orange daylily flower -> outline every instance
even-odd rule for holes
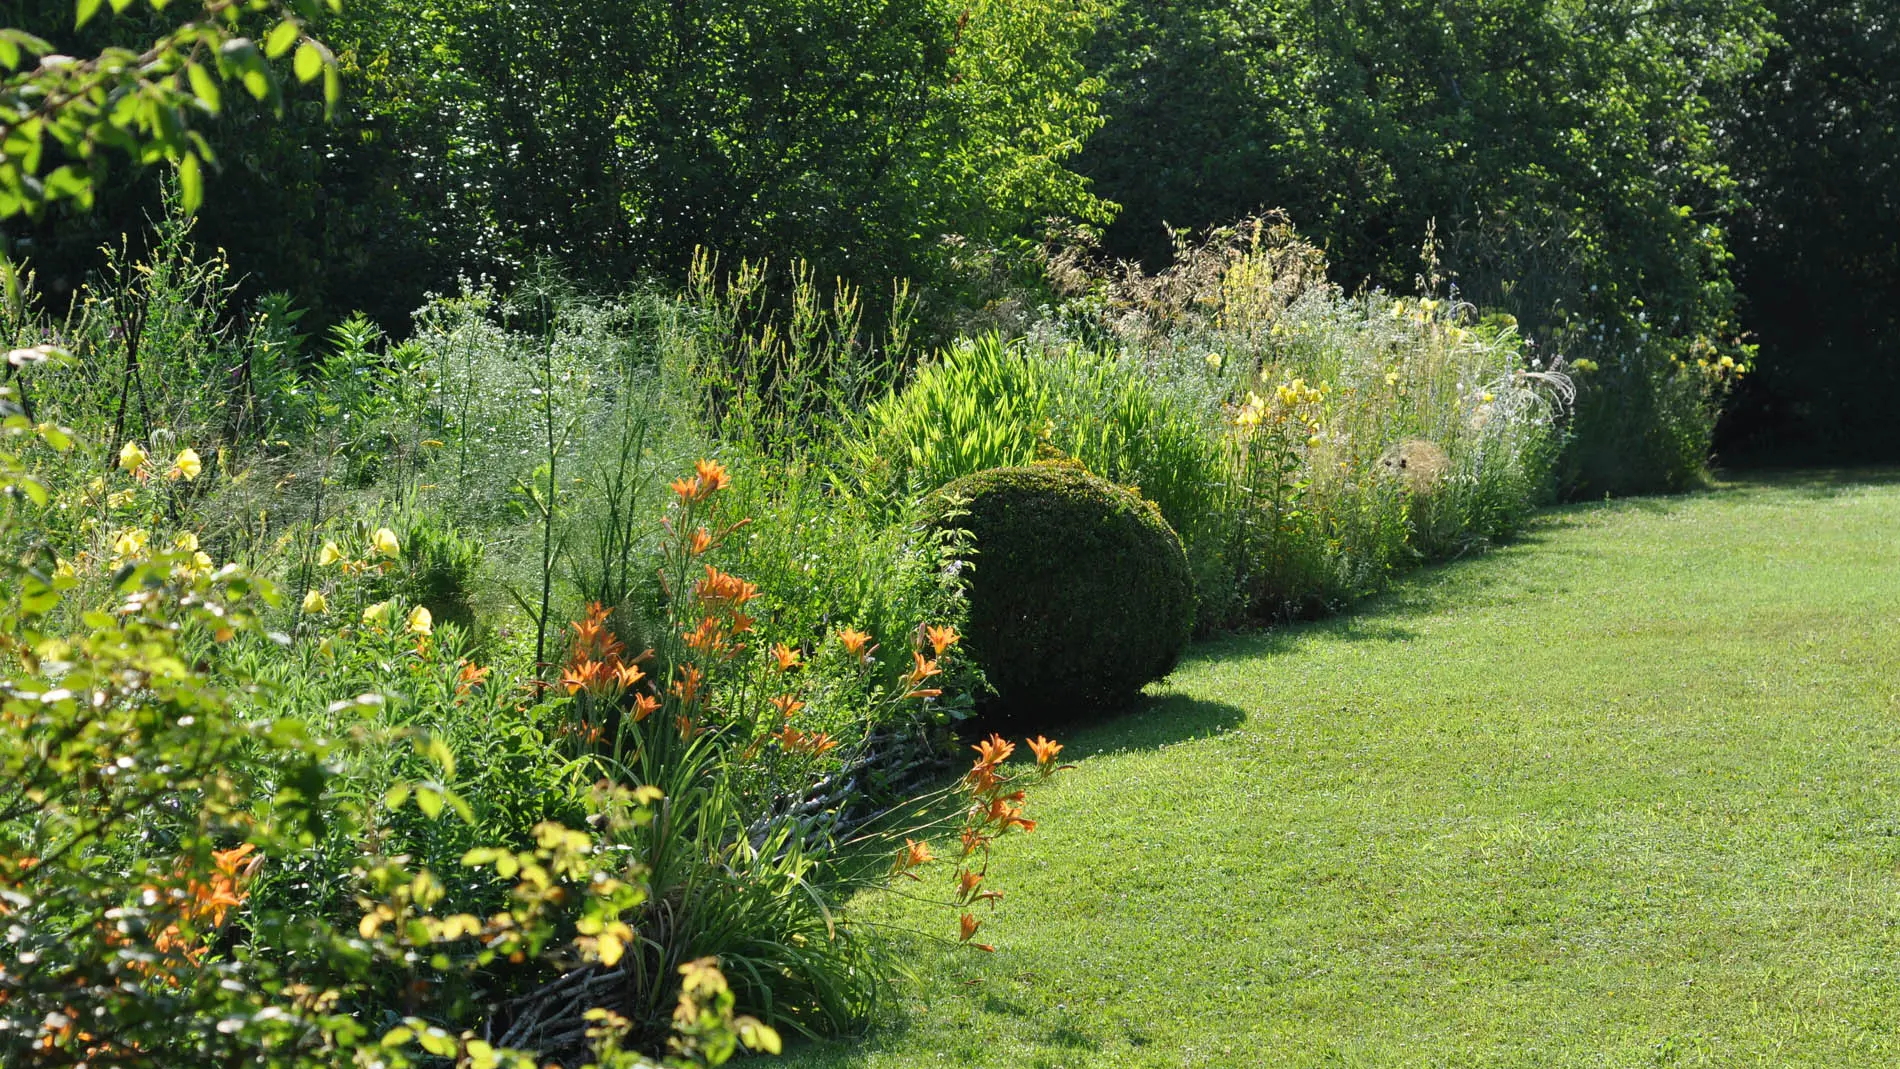
[[[604,669],[603,664],[590,658],[571,664],[563,674],[561,681],[571,695],[586,690],[591,693],[596,687]]]
[[[946,625],[926,627],[925,634],[926,638],[933,648],[936,655],[941,658],[946,650],[956,645],[960,637],[953,627]]]
[[[698,485],[695,479],[688,477],[680,477],[670,482],[670,487],[683,503],[694,501],[698,499]]]
[[[979,754],[979,764],[995,767],[1010,758],[1016,747],[998,734],[992,734],[988,739],[972,746]]]
[[[713,493],[724,489],[730,484],[730,478],[724,466],[714,461],[702,459],[695,464],[695,475],[701,497],[709,496]]]
[[[959,941],[969,944],[982,922],[972,914],[964,913],[960,918],[960,927],[961,933]],[[987,952],[993,952],[995,948],[990,945],[977,943],[972,945]]]
[[[635,723],[641,722],[660,708],[661,704],[660,700],[654,696],[642,694],[635,697],[633,709],[633,716]]]
[[[921,653],[913,653],[915,664],[913,669],[904,677],[907,684],[914,688],[930,677],[940,674],[940,669],[937,662],[933,660],[927,661]]]
[[[704,617],[695,629],[684,634],[684,641],[688,647],[699,653],[708,655],[723,651],[726,643],[722,625],[716,617]]]
[[[728,607],[736,609],[756,598],[759,592],[756,585],[707,565],[705,578],[695,581],[693,590],[696,598],[702,603],[714,607]]]
[[[983,834],[979,828],[972,826],[965,826],[960,833],[960,841],[963,851],[962,856],[967,857],[978,849],[986,848],[992,837]]]
[[[705,678],[703,672],[694,665],[688,664],[681,669],[679,677],[672,683],[671,692],[684,703],[689,705],[697,701]]]
[[[645,673],[636,665],[630,664],[615,664],[612,669],[614,680],[618,688],[622,690],[629,689],[645,677]]]
[[[685,713],[676,714],[675,723],[676,729],[683,741],[689,741],[698,735],[700,730],[693,718]]]
[[[846,652],[852,657],[861,661],[866,660],[877,647],[868,645],[872,637],[867,633],[853,628],[844,628],[838,632],[838,637]]]
[[[995,824],[1000,832],[1007,832],[1011,826],[1019,826],[1026,832],[1032,832],[1036,825],[1035,821],[1024,818],[1020,815],[1022,811],[1021,806],[1011,806],[1006,799],[998,798],[991,801],[985,817],[988,822]]]
[[[455,689],[458,696],[466,696],[475,686],[484,684],[492,669],[492,666],[479,666],[465,660],[460,662],[456,678]]]
[[[778,643],[772,649],[772,654],[776,660],[778,672],[786,672],[800,663],[802,655],[799,651],[783,643]]]
[[[1064,747],[1060,744],[1040,735],[1032,740],[1026,740],[1026,743],[1035,756],[1039,766],[1047,767],[1053,764],[1057,756]]]
[[[964,872],[959,875],[957,896],[960,901],[969,901],[976,888],[984,878],[983,874],[975,872]]]
[[[787,724],[774,736],[788,752],[802,752],[814,757],[821,756],[838,746],[838,742],[825,733],[806,734]]]
[[[790,694],[773,697],[769,700],[770,704],[775,707],[783,718],[788,719],[805,706],[803,702],[797,700]]]
[[[688,549],[690,554],[696,556],[704,553],[710,548],[713,542],[713,537],[710,531],[702,525],[691,535]]]
[[[908,874],[910,869],[931,863],[937,860],[927,844],[906,837],[904,848],[897,857],[894,872]]]

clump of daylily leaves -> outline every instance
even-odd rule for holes
[[[818,657],[835,658],[869,678],[878,649],[868,632],[845,626],[806,646],[780,642],[754,650],[758,587],[721,569],[714,560],[721,545],[749,521],[722,517],[717,496],[731,484],[725,467],[702,459],[692,473],[671,483],[675,500],[662,523],[666,538],[659,578],[666,598],[664,623],[654,646],[633,656],[609,628],[610,610],[596,604],[575,624],[559,683],[571,699],[561,733],[627,783],[667,783],[670,768],[708,745],[720,754],[722,776],[768,784],[756,798],[797,796],[802,786],[858,757],[862,742],[847,743],[801,723],[801,714],[815,698],[801,672]],[[968,801],[955,834],[960,851],[952,876],[961,942],[989,951],[993,947],[972,941],[982,922],[970,911],[979,903],[995,904],[1003,895],[987,885],[991,843],[1008,833],[1032,831],[1036,823],[1023,815],[1027,781],[1043,782],[1063,767],[1056,763],[1061,744],[1039,737],[1026,743],[1036,757],[1034,773],[1010,775],[1003,770],[1016,745],[996,736],[977,745],[978,760],[955,788]],[[865,722],[886,722],[894,712],[943,695],[936,683],[962,640],[953,625],[924,623],[914,630],[908,662],[895,689],[865,688],[872,701],[896,708],[865,710]],[[892,873],[918,880],[917,870],[937,859],[926,842],[905,838]]]
[[[676,500],[662,524],[666,539],[658,572],[666,605],[656,646],[632,656],[608,626],[611,610],[596,604],[574,625],[559,684],[572,699],[563,732],[619,769],[641,766],[648,775],[680,747],[708,734],[741,762],[774,764],[775,781],[807,772],[822,759],[845,760],[840,740],[800,722],[811,696],[801,684],[800,671],[821,652],[820,645],[775,644],[755,649],[757,585],[722,570],[713,560],[722,544],[749,520],[727,521],[719,512],[717,495],[731,484],[724,466],[702,459],[691,474],[670,484]],[[899,706],[942,695],[931,683],[960,639],[952,626],[931,625],[918,628],[909,670],[901,675],[898,690],[876,692],[875,700]],[[847,663],[868,674],[877,650],[867,633],[847,626],[829,637]],[[866,710],[867,722],[880,722],[879,710]]]

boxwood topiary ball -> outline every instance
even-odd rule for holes
[[[966,647],[997,692],[981,711],[1000,720],[1025,723],[1104,711],[1129,702],[1145,684],[1164,677],[1173,669],[1191,634],[1193,595],[1190,570],[1180,540],[1151,502],[1070,464],[1042,463],[980,471],[945,485],[929,500],[928,523],[968,531],[972,550]]]

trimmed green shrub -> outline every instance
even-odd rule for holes
[[[1015,721],[1127,702],[1145,684],[1168,675],[1186,645],[1192,625],[1193,587],[1181,542],[1153,504],[1070,463],[1041,463],[981,471],[947,484],[930,499],[928,522],[935,527],[968,530],[973,548],[967,645],[996,691],[986,711]]]

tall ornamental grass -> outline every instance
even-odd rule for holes
[[[1059,313],[1012,342],[989,336],[958,343],[866,411],[847,450],[843,480],[871,498],[892,501],[983,468],[1022,463],[1041,455],[1066,455],[1155,501],[1189,548],[1203,628],[1322,610],[1374,589],[1395,569],[1413,561],[1449,556],[1510,533],[1548,493],[1572,391],[1569,376],[1539,359],[1506,316],[1488,316],[1454,299],[1347,293],[1326,282],[1322,257],[1285,228],[1260,220],[1178,249],[1176,265],[1155,276],[1126,265],[1107,272],[1069,256],[1055,259],[1052,273],[1072,294]]]

